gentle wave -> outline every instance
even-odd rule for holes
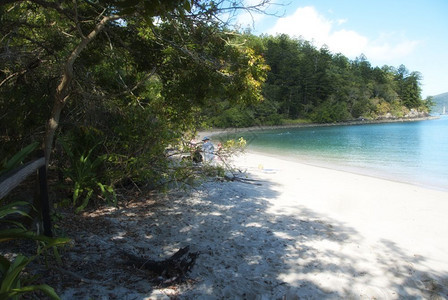
[[[239,133],[238,136],[243,136],[249,140],[249,149],[272,154],[289,159],[295,159],[311,164],[330,167],[363,174],[410,183],[443,190],[448,190],[448,117],[439,118],[441,119],[411,122],[340,126],[276,129],[253,132]]]

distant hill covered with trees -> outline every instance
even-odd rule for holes
[[[445,107],[445,113],[447,113],[448,111],[448,92],[446,93],[440,94],[432,97],[432,101],[434,102],[434,105],[431,110],[432,113],[442,114],[443,112],[443,107]]]
[[[246,35],[246,43],[262,54],[269,69],[267,79],[261,89],[265,100],[257,104],[235,106],[225,100],[219,104],[220,110],[207,110],[207,125],[219,127],[244,127],[258,124],[275,125],[287,123],[308,122],[328,123],[359,119],[376,119],[384,117],[405,117],[411,109],[421,112],[428,112],[429,103],[421,98],[421,73],[410,71],[402,64],[397,68],[389,66],[373,67],[363,54],[352,61],[341,54],[332,54],[326,46],[318,49],[308,41],[291,38],[286,35],[256,37],[258,36]]]

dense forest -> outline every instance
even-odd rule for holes
[[[209,125],[221,127],[264,125],[279,125],[284,123],[311,122],[324,123],[345,121],[359,119],[371,119],[399,117],[407,117],[411,109],[423,113],[428,112],[432,103],[429,99],[422,100],[420,86],[421,74],[415,71],[411,72],[403,64],[397,68],[389,66],[373,67],[364,55],[360,55],[355,60],[351,60],[341,54],[333,54],[325,47],[318,49],[309,42],[304,40],[293,39],[286,35],[258,37],[247,35],[247,43],[261,52],[269,69],[267,79],[262,88],[264,102],[253,105],[236,107],[229,104],[222,103],[223,111],[210,114]]]
[[[262,98],[260,86],[265,79],[267,68],[261,55],[244,43],[240,34],[226,29],[227,25],[219,16],[241,9],[228,2],[174,0],[166,1],[118,1],[112,0],[94,1],[20,1],[8,0],[0,5],[1,54],[0,59],[1,154],[3,158],[10,157],[28,144],[38,141],[45,151],[47,163],[63,170],[73,168],[81,157],[102,161],[94,164],[108,185],[114,185],[126,178],[160,178],[166,176],[164,152],[168,146],[179,143],[186,133],[193,133],[199,126],[203,109],[213,109],[222,102],[246,104],[258,102]],[[268,1],[261,1],[258,5],[243,8],[250,11],[260,9]]]

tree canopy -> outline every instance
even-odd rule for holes
[[[319,49],[306,40],[294,39],[284,34],[274,36],[251,37],[253,45],[260,45],[260,50],[270,70],[263,88],[264,102],[256,106],[248,106],[240,107],[240,113],[235,114],[234,108],[230,105],[223,106],[223,112],[217,116],[211,116],[209,121],[211,125],[223,127],[230,126],[249,126],[257,124],[266,124],[271,125],[280,124],[282,120],[293,121],[299,119],[304,119],[320,123],[346,121],[360,118],[367,119],[374,119],[391,112],[394,116],[402,117],[411,109],[417,109],[421,111],[428,111],[429,102],[421,99],[420,73],[408,71],[404,65],[395,68],[390,66],[372,67],[366,57],[362,54],[353,61],[341,54],[333,54],[325,46]]]
[[[203,108],[212,109],[224,101],[235,104],[254,104],[262,98],[261,85],[266,77],[267,68],[262,55],[241,40],[241,34],[229,28],[219,15],[230,14],[238,9],[259,10],[269,1],[261,1],[257,5],[243,7],[241,1],[197,1],[175,0],[166,1],[134,0],[123,1],[107,0],[90,1],[86,0],[64,1],[37,0],[19,1],[8,0],[0,5],[0,24],[1,40],[0,67],[1,147],[2,157],[8,157],[33,141],[41,141],[49,166],[64,171],[65,177],[98,191],[130,180],[161,183],[170,171],[166,164],[165,148],[178,143],[187,132],[195,132],[200,125]],[[88,195],[89,189],[79,189]],[[75,170],[82,170],[87,174],[81,174]]]

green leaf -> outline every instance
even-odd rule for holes
[[[0,274],[5,274],[8,269],[9,269],[10,265],[10,261],[4,257],[5,256],[0,255]],[[2,278],[1,276],[0,279]]]
[[[65,244],[71,240],[68,238],[55,238],[49,237],[42,235],[38,235],[31,231],[25,230],[18,228],[14,228],[12,229],[6,229],[0,231],[0,242],[9,240],[18,239],[29,239],[38,241],[45,242],[47,247],[50,247]]]
[[[2,221],[2,223],[13,224],[15,228],[20,228],[24,230],[26,230],[26,227],[20,222],[19,221],[5,220],[6,221]]]
[[[185,10],[190,11],[191,11],[192,6],[194,1],[192,0],[191,1],[187,0],[184,5]]]
[[[133,7],[139,4],[140,0],[124,0],[126,1],[121,1],[117,2],[117,6],[124,8],[128,8]]]
[[[56,300],[60,300],[60,298],[57,294],[53,288],[48,285],[44,284],[40,285],[32,285],[20,288],[15,289],[11,289],[9,296],[17,296],[21,294],[32,292],[39,290],[46,294],[48,296],[52,299]]]
[[[26,216],[28,216],[24,211],[16,207],[20,206],[24,206],[29,205],[29,203],[24,201],[18,201],[4,205],[0,208],[0,219],[1,219],[8,215],[17,213]]]
[[[21,210],[20,209],[16,209],[12,208],[14,209],[2,210],[0,212],[0,219],[1,219],[8,215],[14,214],[18,214],[29,217],[29,215]]]
[[[12,170],[13,169],[19,165],[25,158],[27,156],[33,151],[35,150],[39,143],[35,142],[27,146],[17,153],[3,165],[3,170],[1,170],[0,175]]]
[[[79,194],[82,193],[83,190],[80,185],[79,182],[75,182],[75,184],[73,196],[73,205],[76,205],[77,199],[79,198]]]
[[[88,191],[87,194],[83,200],[82,204],[74,211],[77,213],[78,213],[85,209],[86,208],[93,193],[93,189],[89,188],[85,189]]]
[[[0,287],[0,293],[4,293],[9,291],[14,288],[17,288],[19,274],[23,269],[29,262],[30,260],[26,257],[20,254],[15,258],[13,262],[6,271],[2,278],[2,281]]]
[[[26,265],[35,258],[28,258],[24,256],[19,254],[11,264],[4,256],[0,256],[0,272],[2,276],[0,277],[1,281],[0,290],[0,299],[10,299],[18,296],[22,294],[39,290],[44,293],[52,299],[60,299],[52,287],[44,284],[42,285],[34,285],[22,287],[20,285],[20,274],[23,270]]]

